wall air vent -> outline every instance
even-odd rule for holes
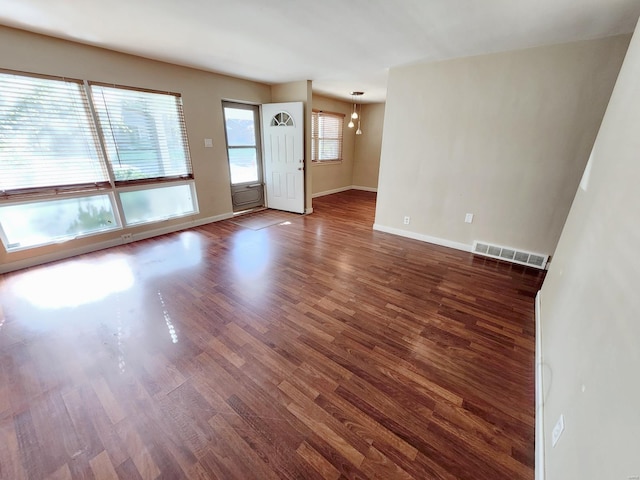
[[[508,261],[514,263],[530,266],[541,269],[545,269],[548,261],[548,255],[543,255],[491,244],[485,242],[475,241],[473,245],[472,253]]]

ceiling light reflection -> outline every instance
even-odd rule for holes
[[[172,343],[178,343],[179,339],[175,328],[172,322],[172,320],[160,291],[157,292],[163,312],[163,317],[167,326]]]

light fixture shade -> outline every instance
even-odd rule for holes
[[[353,128],[355,125],[353,121],[354,120],[350,120],[349,124],[348,122],[348,127],[351,128]]]
[[[354,110],[355,111],[351,114],[351,118],[353,119],[357,119],[358,117],[358,113]]]
[[[358,127],[355,133],[357,135],[362,135],[363,132],[362,131],[360,127],[360,120],[358,123]]]

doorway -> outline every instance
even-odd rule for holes
[[[233,211],[237,212],[264,206],[264,180],[262,156],[259,106],[226,101],[222,101],[230,176]]]

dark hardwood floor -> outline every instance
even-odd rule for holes
[[[534,456],[534,297],[544,273],[382,233],[372,231],[376,194],[352,191],[313,200],[315,213],[255,231],[227,221],[135,243],[0,277],[0,478],[5,479],[134,479],[177,478],[222,479],[533,479]]]

